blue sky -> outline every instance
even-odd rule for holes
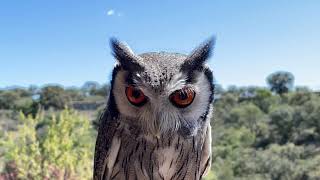
[[[179,0],[175,1],[110,1],[95,1],[69,0],[41,1],[30,0],[26,1],[0,1],[0,87],[15,85],[27,86],[31,84],[40,85],[51,83],[57,83],[67,86],[80,86],[86,81],[91,80],[103,83],[108,82],[114,62],[110,51],[108,39],[114,36],[128,43],[135,52],[140,53],[148,51],[165,51],[187,53],[213,34],[217,37],[215,52],[209,63],[214,72],[217,82],[224,86],[233,85],[243,86],[252,85],[266,86],[265,79],[268,74],[280,70],[290,71],[294,74],[298,85],[305,85],[315,88],[320,89],[320,31],[320,1],[316,0],[303,1],[299,0],[239,1],[208,0],[198,1]]]

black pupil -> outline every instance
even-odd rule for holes
[[[179,98],[182,100],[186,100],[188,98],[188,94],[185,92],[183,91],[179,93]]]
[[[132,96],[135,98],[139,98],[141,95],[140,91],[135,89],[134,89],[132,93]]]

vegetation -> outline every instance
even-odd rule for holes
[[[26,114],[31,114],[35,115],[37,111],[40,107],[46,110],[50,109],[57,110],[63,110],[66,106],[71,107],[75,104],[79,105],[78,102],[81,102],[82,104],[91,103],[102,101],[105,101],[105,96],[107,96],[109,89],[109,85],[99,85],[98,83],[89,81],[84,84],[82,88],[77,88],[73,87],[64,89],[62,86],[56,85],[49,85],[39,88],[35,86],[31,86],[28,88],[23,88],[19,87],[5,90],[0,90],[0,109],[5,110],[22,111]]]
[[[304,87],[293,87],[294,76],[287,72],[276,72],[267,77],[268,88],[254,87],[239,88],[234,86],[225,89],[217,85],[214,106],[214,117],[212,118],[213,156],[212,170],[206,180],[315,180],[320,179],[320,98],[319,94]],[[97,118],[105,105],[104,100],[109,88],[106,84],[102,86],[94,82],[88,82],[81,88],[64,88],[54,85],[41,88],[33,87],[26,89],[18,88],[0,91],[0,179],[91,179],[93,151],[96,129],[99,124]],[[94,114],[92,118],[84,116],[82,111],[89,111]]]
[[[272,74],[267,77],[267,82],[270,87],[271,91],[277,92],[275,93],[282,95],[280,94],[286,93],[293,88],[294,77],[290,72],[286,72],[280,71],[281,72],[276,72]]]
[[[236,91],[228,90],[222,93],[220,97],[215,103],[215,117],[212,121],[213,125],[213,136],[214,140],[213,151],[213,172],[217,179],[221,180],[242,179],[285,180],[299,180],[304,179],[311,180],[320,179],[320,96],[310,91],[296,91],[280,95],[276,94],[272,94],[269,90],[261,88],[243,88]]]
[[[17,131],[10,131],[3,134],[0,143],[4,157],[5,165],[2,177],[5,179],[57,179],[65,178],[63,179],[90,179],[92,172],[92,163],[94,147],[93,148],[94,134],[93,130],[88,119],[71,110],[67,109],[59,113],[50,115],[49,117],[40,112],[34,117],[30,115],[26,116],[21,113],[20,122],[17,127]]]

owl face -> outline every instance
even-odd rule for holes
[[[115,40],[111,40],[111,44],[115,58],[118,60],[114,71],[112,83],[111,95],[114,99],[116,108],[119,113],[120,120],[132,126],[138,127],[144,132],[148,134],[159,135],[178,133],[186,137],[196,135],[202,124],[206,121],[207,117],[213,97],[212,72],[203,63],[208,59],[213,41],[209,41],[198,48],[190,56],[173,53],[148,53],[136,55],[125,45]]]

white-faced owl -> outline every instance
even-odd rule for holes
[[[109,180],[113,179],[120,180],[185,180],[199,180],[210,170],[211,160],[211,133],[210,118],[214,96],[213,73],[205,63],[212,52],[215,39],[211,38],[188,55],[164,52],[152,52],[140,54],[136,54],[126,45],[115,39],[111,39],[111,46],[114,56],[117,61],[112,73],[111,88],[107,106],[101,117],[95,149],[94,166],[94,180]]]

